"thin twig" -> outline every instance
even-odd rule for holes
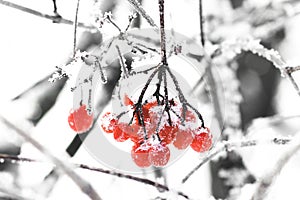
[[[211,61],[209,57],[205,56],[206,63],[207,65],[205,69],[205,77],[209,87],[209,91],[211,98],[212,103],[214,108],[215,114],[215,116],[217,120],[220,131],[222,131],[223,127],[224,120],[223,119],[223,115],[221,109],[221,105],[219,99],[220,99],[218,95],[218,89],[216,85],[216,83],[212,70],[212,66]]]
[[[145,178],[142,178],[117,172],[97,167],[93,167],[83,164],[73,164],[75,167],[91,171],[99,172],[104,174],[108,174],[109,175],[127,179],[142,183],[148,185],[161,189],[165,191],[170,191],[169,187]],[[0,159],[11,160],[9,161],[20,162],[37,162],[44,163],[44,161],[41,161],[29,158],[22,157],[11,155],[4,154],[0,154]],[[177,191],[176,193],[181,196],[186,197],[184,198],[189,199],[188,195],[185,194],[181,192]]]
[[[74,22],[70,20],[59,17],[56,15],[51,15],[45,14],[40,12],[23,6],[10,2],[2,0],[0,0],[0,4],[16,9],[42,18],[48,19],[54,22],[55,23],[59,23],[71,25],[75,23]],[[95,29],[95,27],[90,25],[88,25],[84,23],[79,22],[78,25],[78,27],[89,29]]]
[[[203,7],[202,0],[199,0],[199,11],[200,25],[200,29],[201,43],[204,49],[205,45],[205,36],[203,28],[204,19],[203,18]]]
[[[286,67],[286,72],[290,74],[292,74],[292,73],[300,70],[300,66],[295,66],[297,67]]]
[[[195,167],[182,179],[182,183],[185,183],[199,168],[205,164],[210,161],[216,156],[225,151],[229,150],[233,150],[237,148],[250,147],[258,145],[273,144],[279,145],[283,145],[288,144],[291,140],[292,139],[280,138],[271,138],[273,139],[259,140],[246,140],[234,142],[224,142],[222,143],[218,146],[213,149],[199,164]]]
[[[245,147],[254,146],[258,144],[260,145],[268,143],[280,145],[282,145],[286,144],[290,142],[290,139],[276,138],[272,138],[274,139],[269,139],[261,141],[253,140],[249,140],[231,143],[229,142],[222,143],[219,147],[214,149],[207,155],[205,159],[200,162],[189,174],[185,176],[185,177],[182,181],[182,183],[185,183],[189,177],[197,171],[201,166],[209,161],[210,161],[217,155],[227,149],[232,149],[238,147]],[[274,124],[284,121],[293,119],[298,118],[300,117],[300,115],[295,115],[291,116],[275,116],[264,118],[269,120],[266,122],[267,125]],[[249,135],[250,133],[251,132],[255,130],[251,126],[247,128],[245,135]],[[261,130],[264,126],[257,127]],[[260,120],[262,119],[257,119]]]
[[[164,14],[164,0],[158,0],[159,4],[159,8],[160,22],[160,37],[161,53],[161,60],[162,64],[166,66],[168,65],[167,61],[166,48],[166,38],[165,31]]]
[[[98,195],[94,189],[88,182],[83,179],[72,170],[72,165],[71,165],[66,161],[59,158],[55,156],[49,151],[41,144],[24,131],[17,127],[5,118],[4,117],[0,115],[0,120],[9,128],[15,131],[20,136],[25,139],[25,140],[31,144],[46,156],[52,162],[56,165],[56,167],[66,174],[81,190],[84,193],[93,200],[101,200],[100,196]]]
[[[265,199],[265,198],[274,182],[276,178],[277,177],[288,162],[300,149],[300,134],[297,134],[293,140],[293,141],[290,147],[282,154],[277,162],[278,163],[274,165],[275,167],[261,179],[258,183],[257,188],[252,197],[251,200],[261,200]]]
[[[140,15],[144,17],[149,24],[157,29],[158,29],[158,27],[155,23],[153,19],[149,16],[140,4],[141,3],[139,3],[135,0],[128,0],[128,1]]]
[[[121,53],[120,49],[118,45],[114,46],[116,47],[119,58],[119,62],[121,66],[123,72],[123,76],[125,76],[122,78],[129,78],[129,74],[125,64],[124,59]]]
[[[122,32],[122,31],[120,27],[111,19],[111,16],[107,15],[106,19],[117,29],[121,34]]]
[[[79,10],[80,0],[77,0],[76,8],[75,12],[74,27],[73,46],[73,58],[75,58],[76,52],[76,46],[77,34],[78,18],[78,14]]]

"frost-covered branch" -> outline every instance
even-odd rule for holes
[[[289,143],[292,139],[286,138],[274,138],[270,139],[266,139],[262,140],[257,139],[251,140],[244,140],[233,142],[227,142],[225,141],[216,146],[207,156],[182,179],[182,183],[185,183],[199,168],[208,162],[212,160],[218,155],[223,152],[228,151],[232,151],[238,148],[250,147],[260,145],[272,144],[279,145],[284,145]]]
[[[41,12],[16,4],[8,1],[0,0],[0,4],[16,9],[33,15],[43,18],[51,20],[55,23],[59,23],[71,25],[75,23],[74,22],[70,20],[59,17],[61,16],[55,15],[51,15],[45,14]],[[78,27],[89,29],[93,29],[96,27],[89,25],[88,25],[84,23],[79,22],[78,25]]]
[[[290,143],[290,141],[294,139],[292,138],[272,138],[268,139],[249,139],[231,142],[232,141],[224,141],[219,144],[211,151],[209,153],[197,166],[182,179],[182,183],[184,183],[202,166],[206,163],[210,161],[215,157],[221,153],[228,150],[233,150],[237,148],[249,147],[259,145],[273,144],[278,145],[284,145]],[[248,135],[249,133],[258,129],[260,129],[260,130],[266,126],[277,124],[277,123],[298,118],[300,118],[300,115],[294,115],[292,116],[275,116],[263,118],[259,118],[253,121],[254,126],[249,126],[245,132],[247,133],[243,135]],[[257,128],[254,128],[256,120],[257,121],[261,121],[260,125],[257,125]]]
[[[300,70],[300,66],[297,66],[293,67],[286,67],[286,72],[289,74],[291,74],[295,72]]]
[[[157,29],[158,29],[158,27],[155,23],[153,19],[149,16],[140,4],[140,3],[135,0],[128,0],[128,1],[140,15],[144,17],[145,19],[149,24]]]
[[[78,14],[79,10],[80,0],[77,0],[76,8],[75,12],[74,27],[74,31],[73,35],[74,33],[73,40],[73,57],[75,57],[76,51],[76,45],[77,35],[78,19]]]
[[[0,115],[0,120],[9,128],[15,131],[20,136],[25,139],[25,140],[31,144],[47,157],[50,160],[56,165],[56,167],[66,174],[81,190],[84,193],[93,200],[101,200],[101,198],[100,197],[89,183],[83,179],[72,170],[73,166],[71,165],[66,161],[59,158],[55,156],[49,151],[41,144],[33,138],[27,133],[22,130],[9,121],[4,117]]]
[[[258,181],[258,184],[256,190],[253,195],[251,199],[252,200],[263,200],[267,196],[268,192],[275,181],[276,178],[280,173],[284,167],[288,162],[300,149],[300,134],[298,133],[294,138],[290,145],[287,147],[286,151],[283,152],[278,161],[274,166],[276,166],[274,168]]]
[[[74,164],[73,163],[74,167],[91,171],[93,171],[109,175],[127,179],[155,187],[159,189],[161,189],[165,191],[171,191],[171,189],[167,186],[151,180],[144,178],[142,178],[126,174],[117,172],[116,171],[108,170],[102,168],[89,166],[84,164]],[[22,157],[9,155],[5,154],[0,154],[0,159],[3,159],[8,161],[12,161],[20,163],[29,162],[35,162],[44,163],[44,161],[41,161],[29,158]],[[177,191],[175,191],[177,194],[187,199],[189,199],[188,195],[185,194],[185,193]]]
[[[273,49],[268,49],[264,47],[264,46],[260,44],[260,40],[249,38],[241,38],[234,41],[226,42],[222,44],[222,52],[230,56],[235,57],[236,55],[241,53],[241,51],[249,51],[262,57],[269,61],[278,69],[279,69],[283,77],[286,77],[291,83],[299,96],[300,96],[300,89],[298,85],[292,76],[288,69],[290,69],[288,64],[285,62],[277,51]]]

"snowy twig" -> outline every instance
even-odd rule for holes
[[[184,183],[189,179],[191,175],[195,173],[201,166],[210,161],[217,155],[222,152],[229,149],[231,150],[235,148],[246,147],[247,147],[266,144],[272,144],[281,145],[289,143],[291,139],[289,138],[271,138],[273,139],[259,140],[246,140],[234,142],[223,142],[211,151],[209,153],[190,173],[183,178],[182,183]],[[264,123],[268,125],[274,124],[288,120],[295,119],[300,117],[300,115],[294,115],[292,116],[275,116],[264,118],[263,119],[268,123]],[[252,130],[253,132],[253,127],[250,126],[246,131],[245,135],[248,135]],[[260,126],[258,127],[260,130],[265,127]],[[261,118],[260,118],[256,120],[261,120]],[[253,124],[255,121],[254,119]]]
[[[268,173],[258,181],[258,184],[256,189],[251,199],[252,200],[264,200],[276,178],[292,157],[293,156],[300,150],[300,134],[297,134],[294,138],[289,147],[287,147],[287,150],[282,154],[274,168]]]
[[[294,67],[286,67],[286,69],[285,69],[288,74],[292,74],[292,73],[300,70],[300,66],[296,66]]]
[[[75,167],[88,170],[91,171],[99,172],[104,174],[108,174],[109,175],[127,179],[142,183],[148,185],[161,189],[165,191],[170,191],[170,188],[167,186],[151,180],[134,176],[121,173],[110,170],[108,170],[101,168],[97,167],[93,167],[83,164],[73,164]],[[4,154],[0,154],[0,159],[8,160],[16,162],[38,162],[42,163],[44,161],[40,161],[33,159],[23,157],[15,156]],[[182,192],[177,191],[176,193],[181,196],[187,199],[189,199],[188,195],[187,195]]]
[[[124,58],[121,53],[121,51],[118,45],[114,46],[116,47],[119,59],[120,67],[121,65],[121,70],[123,73],[121,75],[122,78],[129,78],[129,73],[126,67],[125,63]],[[122,77],[123,76],[125,77]]]
[[[234,142],[225,142],[225,141],[221,143],[212,150],[199,164],[182,179],[182,183],[185,183],[199,168],[205,164],[210,161],[216,156],[225,151],[231,151],[238,148],[249,147],[260,145],[272,144],[281,145],[288,144],[291,140],[292,139],[280,138],[271,138],[273,139],[259,140],[245,140]]]
[[[70,20],[62,18],[56,15],[51,15],[45,14],[40,12],[23,6],[10,2],[2,0],[0,0],[0,4],[16,9],[33,15],[43,18],[51,20],[55,23],[59,23],[71,25],[75,23],[74,22]],[[96,27],[79,22],[78,25],[78,27],[89,29],[93,29]]]
[[[29,135],[2,116],[0,116],[0,120],[9,128],[15,131],[20,136],[35,147],[46,156],[50,160],[56,165],[56,167],[65,173],[81,190],[84,193],[88,196],[93,200],[101,200],[101,199],[92,186],[74,172],[73,173],[72,166],[68,162],[59,158],[55,156],[49,151],[41,144]]]
[[[144,17],[149,24],[157,29],[158,27],[155,23],[153,19],[149,16],[140,4],[141,3],[139,3],[135,0],[128,0],[128,1],[140,15]]]
[[[73,44],[73,58],[75,58],[76,52],[76,45],[77,35],[78,19],[78,14],[79,10],[80,0],[77,0],[76,8],[75,13],[74,25],[74,29]]]
[[[250,38],[247,38],[243,39],[239,39],[232,43],[230,42],[224,42],[222,52],[226,52],[230,51],[234,54],[231,55],[237,56],[236,55],[241,53],[242,49],[244,51],[249,51],[262,57],[271,62],[275,67],[281,71],[282,76],[286,77],[291,83],[299,96],[300,96],[300,89],[298,85],[294,79],[289,71],[292,68],[289,68],[288,64],[285,62],[277,51],[273,49],[268,49],[261,45],[259,40],[257,40]]]

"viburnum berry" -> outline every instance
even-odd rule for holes
[[[152,165],[157,167],[161,167],[165,166],[168,162],[170,158],[170,151],[168,147],[160,144],[152,146],[149,152],[149,160]]]
[[[197,118],[196,118],[195,114],[191,111],[190,110],[186,110],[185,117],[185,121],[188,122],[195,123]],[[182,115],[183,109],[181,109],[181,117]]]
[[[199,133],[195,135],[195,136],[190,146],[193,147],[191,148],[197,152],[203,152],[207,151],[211,148],[212,142],[212,135],[210,133],[210,129],[206,127],[204,128],[199,128],[198,131]]]
[[[167,125],[164,125],[162,129],[159,131],[159,135],[161,140],[161,144],[163,145],[167,145],[171,143],[174,139],[177,134],[178,130],[178,126],[176,125],[170,126],[166,124]]]
[[[114,129],[118,122],[118,120],[109,112],[107,112],[102,116],[101,121],[101,126],[104,131],[104,132],[109,133],[113,133]]]
[[[82,104],[79,108],[75,110],[71,110],[69,115],[68,117],[68,121],[69,125],[72,129],[78,133],[82,133],[88,131],[91,127],[93,123],[93,114],[89,115],[86,109],[86,105]]]
[[[132,160],[134,161],[136,165],[143,168],[148,167],[152,164],[150,162],[149,159],[149,155],[150,147],[145,145],[140,146],[139,144],[135,144],[132,148],[131,153]]]
[[[135,124],[130,124],[130,125],[127,123],[121,122],[118,124],[118,128],[122,130],[128,137],[129,138],[134,142],[138,142],[142,140],[142,138],[139,133],[141,128],[139,125]]]
[[[193,131],[190,129],[182,130],[184,129],[179,129],[173,143],[174,146],[179,149],[185,149],[192,143],[193,139]]]
[[[113,133],[114,135],[114,139],[118,142],[123,142],[127,140],[128,138],[129,140],[129,137],[126,132],[123,131],[119,126],[115,126]]]

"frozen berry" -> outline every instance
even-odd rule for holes
[[[114,139],[118,142],[122,142],[126,141],[129,137],[126,133],[126,132],[123,131],[119,126],[115,126],[113,133],[114,135]]]
[[[113,133],[114,130],[116,125],[117,125],[118,120],[109,112],[107,112],[102,116],[101,121],[101,126],[103,130],[107,133]]]
[[[161,167],[165,166],[168,162],[170,158],[170,151],[168,147],[160,144],[159,144],[152,147],[151,148],[149,154],[149,160],[152,165],[157,167]]]
[[[143,168],[145,167],[149,167],[151,164],[149,160],[149,152],[150,148],[147,146],[135,144],[132,149],[131,152],[131,156],[136,165]]]
[[[204,152],[209,150],[212,144],[212,137],[208,128],[201,128],[197,131],[201,132],[198,134],[196,134],[190,146],[193,147],[191,148],[197,152]]]
[[[193,131],[191,129],[187,129],[185,130],[179,129],[174,140],[173,144],[176,148],[181,149],[185,149],[192,143],[193,139]]]
[[[72,110],[69,115],[68,117],[68,121],[69,125],[72,129],[78,133],[82,133],[88,131],[91,127],[93,123],[93,114],[89,115],[86,109],[86,105],[82,104],[77,110]]]
[[[185,117],[185,121],[188,122],[195,123],[197,118],[196,118],[195,114],[191,111],[190,110],[186,110]],[[183,116],[183,109],[181,109],[181,114],[182,112],[181,116]]]
[[[171,143],[174,139],[178,131],[178,126],[172,125],[174,126],[164,125],[164,127],[160,130],[159,135],[161,140],[161,144],[166,145]]]

